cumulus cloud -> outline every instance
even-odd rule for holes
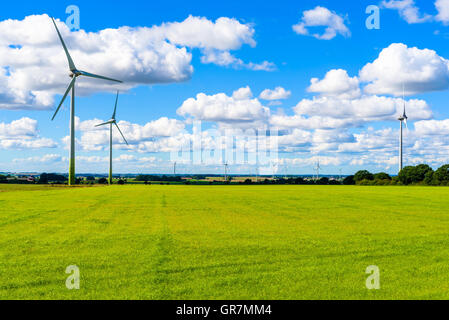
[[[189,16],[185,21],[166,23],[159,26],[134,28],[126,26],[114,29],[106,29],[95,32],[87,32],[83,30],[71,32],[64,23],[56,21],[77,67],[87,71],[111,77],[125,81],[125,88],[146,84],[181,82],[191,78],[193,71],[191,63],[192,55],[189,49],[199,49],[203,55],[203,61],[221,65],[240,64],[250,69],[259,70],[273,69],[274,65],[266,61],[260,64],[239,62],[233,61],[214,60],[209,56],[216,54],[223,56],[232,56],[230,51],[239,49],[244,45],[255,46],[254,29],[251,24],[243,24],[235,19],[221,17],[214,22],[205,18]],[[54,103],[53,98],[55,94],[62,94],[69,83],[67,61],[56,33],[49,17],[45,14],[28,16],[21,20],[5,20],[0,22],[0,108],[50,108]],[[79,80],[77,85],[79,94],[88,94],[94,92],[112,90],[111,83],[88,78]]]
[[[441,22],[446,25],[449,24],[449,0],[436,0],[435,4],[436,10],[437,8],[438,13],[435,18],[436,18],[436,20]]]
[[[297,34],[316,37],[316,39],[325,40],[330,40],[334,38],[339,34],[345,37],[349,37],[351,33],[348,28],[345,24],[345,18],[335,13],[324,7],[318,6],[311,10],[304,11],[301,19],[299,23],[293,26],[293,29]],[[324,33],[321,34],[317,33],[311,33],[311,27],[325,27]]]
[[[280,87],[277,87],[273,90],[269,89],[265,89],[260,95],[260,99],[272,101],[275,100],[279,100],[288,99],[291,95],[291,91],[288,91],[282,87],[278,86]]]
[[[350,78],[346,70],[338,69],[334,69],[326,73],[324,79],[320,80],[317,78],[311,78],[311,85],[306,89],[310,92],[319,93],[325,96],[334,96],[344,98],[355,98],[360,96],[361,92],[359,86],[359,81],[357,77]]]
[[[214,95],[207,95],[203,93],[199,93],[195,98],[190,98],[185,101],[177,111],[178,114],[185,117],[191,117],[198,120],[219,122],[226,123],[243,123],[268,120],[270,113],[269,108],[262,105],[260,101],[256,98],[252,99],[250,95],[246,94],[246,98],[243,93],[248,91],[244,88],[236,91],[231,97],[223,93],[219,93]]]
[[[66,159],[60,155],[56,154],[44,154],[46,155],[24,158],[19,158],[13,159],[13,162],[18,163],[24,162],[37,163],[35,162],[43,163],[47,163],[60,162]]]
[[[164,138],[169,139],[176,136],[184,130],[184,123],[178,120],[164,117],[150,122],[143,125],[131,123],[127,121],[119,121],[118,125],[122,131],[130,146],[126,146],[120,134],[117,129],[113,126],[113,144],[124,149],[131,150],[137,150],[146,144],[146,142],[155,143],[154,140]],[[107,126],[99,127],[94,126],[105,121],[104,120],[96,119],[81,121],[76,116],[75,121],[76,129],[82,131],[81,137],[77,142],[78,147],[82,150],[97,151],[102,150],[109,146],[109,129]],[[65,137],[63,141],[67,147],[69,142],[69,137]]]
[[[343,99],[336,97],[319,96],[312,99],[302,99],[293,109],[296,114],[292,116],[284,115],[273,115],[270,120],[272,125],[282,129],[286,129],[295,127],[305,129],[332,129],[339,128],[360,127],[366,123],[380,121],[391,121],[396,120],[397,116],[401,114],[404,103],[404,99],[379,96],[364,96],[354,99]],[[412,99],[405,102],[411,119],[415,120],[430,119],[433,113],[427,103],[423,100]]]
[[[433,50],[426,49],[410,48],[401,43],[395,43],[382,50],[377,59],[363,67],[360,73],[360,80],[368,83],[364,89],[366,93],[373,94],[383,94],[402,95],[403,84],[405,87],[405,93],[409,95],[433,91],[444,90],[449,87],[449,65],[448,60],[440,56]]]
[[[413,24],[426,22],[432,20],[433,16],[426,14],[421,14],[419,9],[416,5],[414,0],[382,0],[381,6],[384,8],[396,10],[398,11],[400,16],[409,24]]]
[[[246,63],[242,60],[236,57],[228,51],[223,51],[208,49],[203,51],[204,54],[201,58],[201,62],[205,64],[212,63],[221,66],[229,66],[238,69],[247,69],[255,71],[266,71],[270,72],[276,70],[276,65],[273,63],[268,61],[264,61],[261,63],[254,63],[252,62]]]
[[[58,146],[52,139],[39,137],[38,124],[36,120],[25,117],[18,120],[15,120],[10,123],[0,123],[0,149],[27,149],[50,148],[54,148]]]
[[[418,135],[429,136],[449,136],[449,119],[445,119],[443,120],[435,120],[419,121],[414,123],[415,130]]]

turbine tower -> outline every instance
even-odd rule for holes
[[[403,104],[404,102],[403,114],[398,119],[400,122],[400,131],[399,158],[399,172],[401,172],[403,168],[403,123],[405,123],[406,128],[407,126],[407,120],[408,118],[406,114],[406,105],[405,101],[404,86],[403,89]]]
[[[119,92],[117,90],[117,93],[115,105],[113,114],[111,119],[108,121],[104,123],[95,126],[98,127],[106,125],[109,125],[110,135],[110,146],[109,152],[110,150],[109,169],[109,177],[108,181],[111,186],[113,184],[112,169],[112,146],[113,136],[112,131],[113,125],[115,125],[123,138],[126,144],[128,145],[128,143],[117,123],[115,118],[116,116],[116,112]]]
[[[320,175],[320,168],[321,170],[320,161],[318,157],[317,163],[315,169],[317,173],[317,179],[315,180],[319,180],[320,178],[319,173]]]
[[[70,76],[72,79],[67,89],[52,118],[52,122],[53,121],[66,98],[71,90],[70,124],[70,152],[69,175],[68,184],[73,186],[76,182],[75,173],[75,85],[77,77],[83,76],[100,79],[122,83],[122,81],[117,80],[94,74],[83,71],[77,69],[70,55],[62,37],[56,24],[54,19],[52,18],[53,23],[55,27],[59,38],[66,55],[68,62],[70,72]]]
[[[226,163],[224,164],[225,174],[225,178],[224,176],[225,180],[225,184],[228,180],[227,172],[228,168],[228,163]]]

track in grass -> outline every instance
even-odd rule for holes
[[[283,186],[123,186],[86,188],[12,187],[2,185],[0,195],[0,299],[302,299],[362,299],[449,298],[449,209],[449,189],[425,187]],[[70,265],[78,265],[81,273],[81,290],[67,290],[65,268]],[[381,290],[367,290],[365,269],[371,265],[380,266]]]

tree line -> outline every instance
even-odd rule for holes
[[[428,164],[420,164],[416,166],[407,166],[402,169],[398,175],[399,176],[392,177],[385,173],[381,173],[373,174],[366,170],[359,171],[353,176],[348,177],[349,179],[353,179],[353,184],[364,185],[416,185],[439,186],[449,186],[449,165],[444,165],[434,171]]]

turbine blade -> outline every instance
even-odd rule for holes
[[[68,94],[74,85],[76,80],[76,76],[75,78],[74,76],[68,87],[64,95],[53,116],[51,120],[53,121],[57,114],[59,110],[66,98]]]
[[[119,91],[117,91],[116,101],[115,103],[114,112],[112,118],[113,119],[115,119],[117,106],[118,101]]]
[[[107,121],[109,122],[105,122],[97,125],[94,127],[98,127],[110,124],[110,121]]]
[[[74,63],[70,55],[62,37],[56,24],[54,18],[52,18],[52,20],[57,32],[62,45],[64,50],[67,57],[68,62],[70,70],[72,71],[76,70],[76,68]]]
[[[123,134],[116,122],[114,122],[115,125],[123,138],[126,144],[129,145],[129,144]]]
[[[90,73],[83,71],[79,71],[81,75],[88,77],[101,79],[115,82],[122,83],[122,81],[106,77]]]

